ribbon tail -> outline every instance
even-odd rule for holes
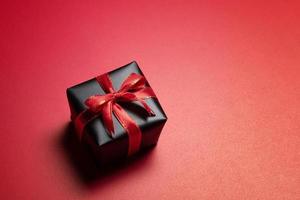
[[[147,112],[149,116],[155,116],[155,114],[152,110],[143,99],[138,99],[136,100],[142,104],[144,108]]]
[[[102,113],[102,117],[104,125],[106,128],[108,132],[111,137],[114,135],[114,127],[112,117],[112,101],[108,101],[110,102],[107,102],[103,108]]]
[[[140,129],[136,123],[126,112],[121,106],[116,103],[114,104],[113,105],[113,111],[116,117],[125,130],[128,135],[129,141],[128,155],[131,155],[137,152],[139,152],[138,151],[140,147],[142,138],[142,134]]]
[[[156,98],[156,96],[153,90],[151,89],[153,88],[148,87],[144,87],[146,88],[143,88],[135,92],[134,93],[137,98],[142,99],[152,98]]]

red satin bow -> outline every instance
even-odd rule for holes
[[[149,116],[154,116],[154,113],[144,100],[147,98],[156,97],[153,91],[150,87],[146,86],[146,81],[144,77],[138,74],[132,73],[126,79],[122,84],[120,89],[117,91],[114,90],[113,86],[108,74],[104,74],[96,78],[96,79],[100,85],[107,94],[103,95],[94,95],[89,97],[84,103],[88,106],[88,110],[81,112],[75,120],[75,125],[77,128],[81,137],[85,125],[90,121],[101,114],[103,122],[107,130],[109,135],[113,137],[114,131],[114,127],[112,117],[112,112],[126,131],[128,135],[129,141],[128,156],[138,151],[140,147],[142,134],[140,129],[134,121],[118,103],[119,102],[129,102],[136,101],[140,103],[147,112]]]

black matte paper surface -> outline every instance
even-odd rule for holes
[[[118,121],[113,115],[114,128],[115,132],[113,138],[108,135],[100,117],[97,118],[90,122],[85,128],[84,134],[82,142],[87,143],[93,150],[97,158],[100,163],[105,163],[122,159],[127,157],[128,143],[128,135]],[[160,133],[167,119],[165,114],[159,103],[158,99],[150,98],[145,100],[146,102],[154,112],[155,116],[149,117],[146,112],[142,107],[142,106],[135,102],[124,103],[120,104],[134,120],[140,128],[142,133],[142,140],[140,150],[153,146],[157,143]],[[67,89],[67,95],[72,117],[76,116],[87,108],[84,102],[89,96],[97,94],[105,94],[105,93],[94,77],[93,79],[84,82]],[[131,73],[143,74],[135,61],[108,73],[113,83],[115,90],[119,89],[122,83]]]

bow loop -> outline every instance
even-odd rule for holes
[[[146,81],[144,77],[135,73],[133,73],[129,75],[122,84],[120,90],[119,90],[120,92],[135,91],[145,87],[146,85]]]
[[[112,100],[114,96],[111,94],[107,94],[105,95],[94,95],[89,97],[85,102],[85,103],[93,113],[97,113],[101,112],[101,111],[106,103]]]
[[[127,92],[125,93],[121,96],[119,100],[122,101],[127,102],[131,102],[135,101],[139,102],[142,106],[147,112],[149,116],[155,116],[154,112],[152,110],[143,99],[144,98],[140,98],[134,93]]]

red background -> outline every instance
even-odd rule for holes
[[[300,161],[299,154],[300,136],[300,54],[300,5],[295,1],[272,1],[263,3],[256,1],[77,1],[2,1],[0,7],[0,92],[1,96],[0,177],[0,199],[191,199],[300,199]],[[141,158],[90,183],[86,183],[80,178],[76,165],[70,161],[60,139],[66,132],[69,120],[69,111],[65,93],[66,88],[132,61],[137,61],[157,94],[169,118],[156,148]]]

